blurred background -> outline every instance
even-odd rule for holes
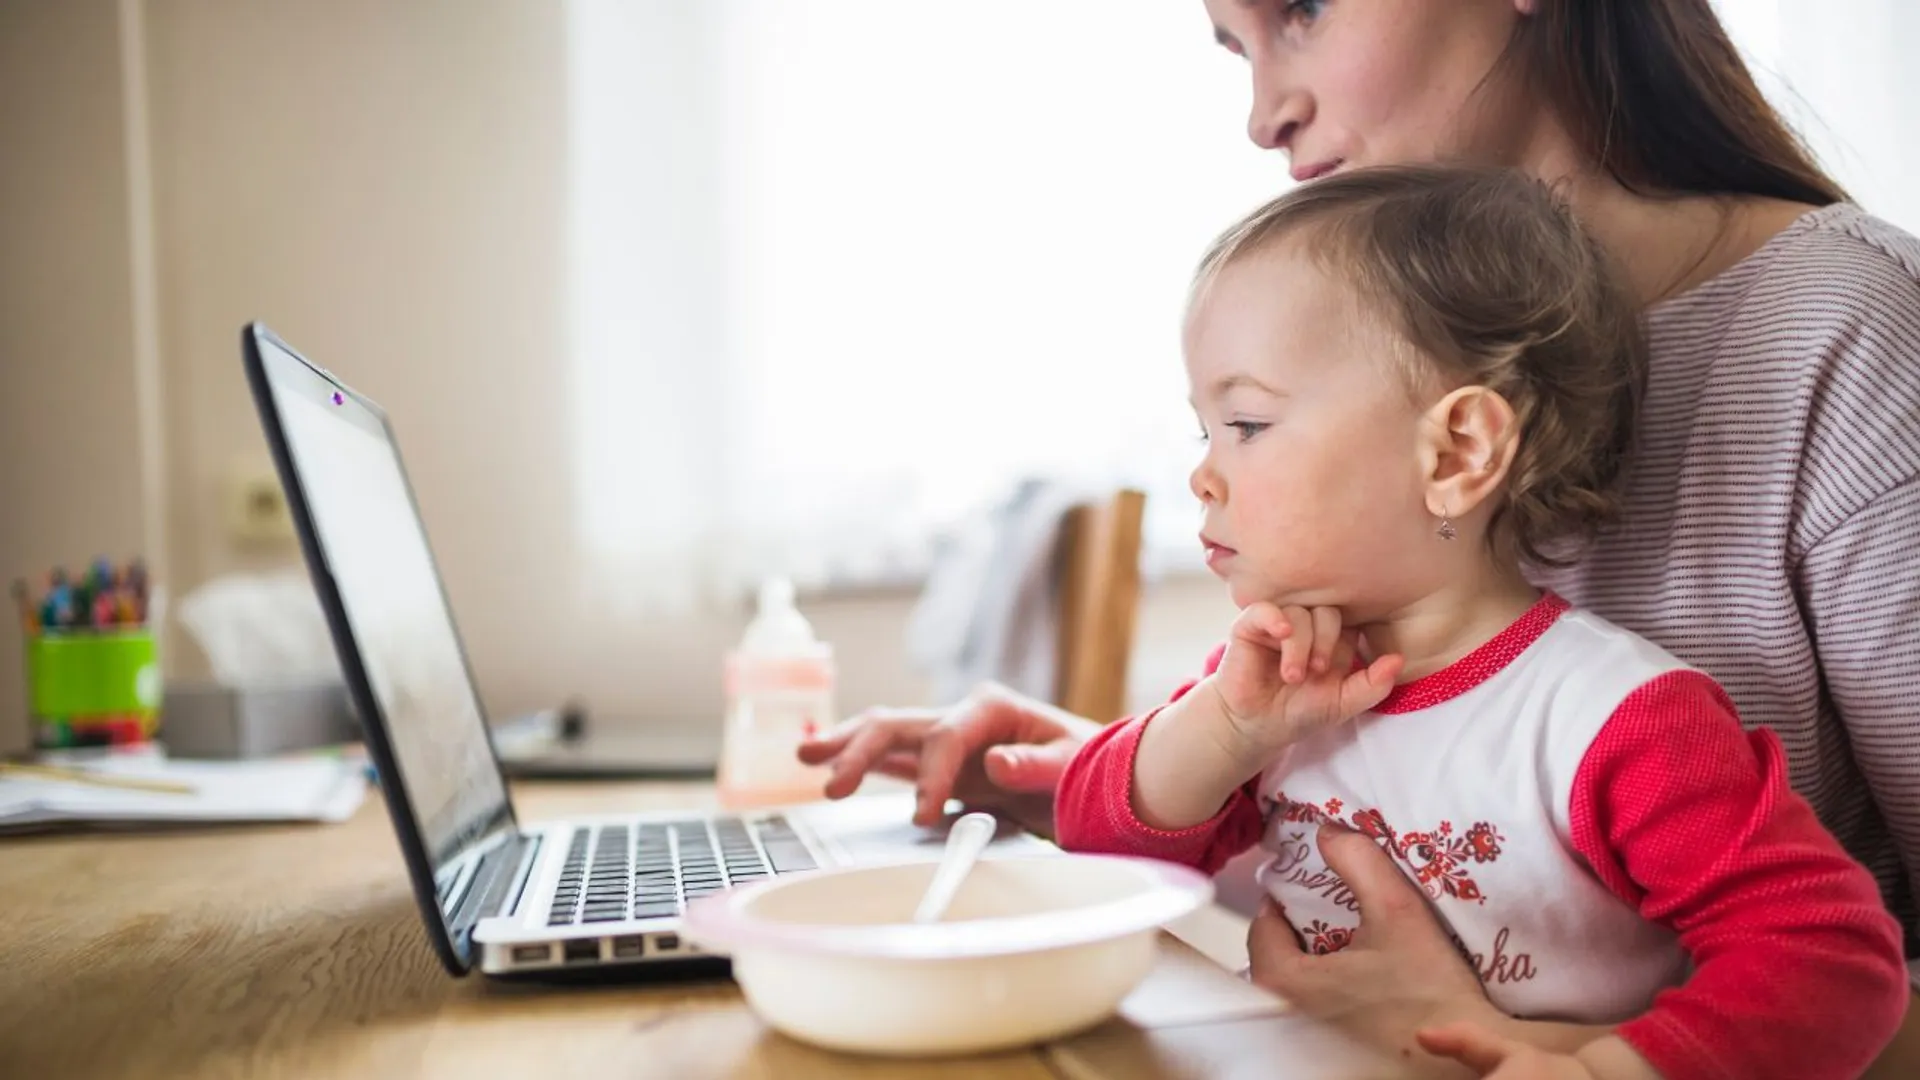
[[[813,625],[839,652],[841,710],[925,701],[929,677],[908,656],[908,623],[940,537],[1032,476],[1146,490],[1148,508],[1128,700],[1155,701],[1199,663],[1232,611],[1199,562],[1185,477],[1197,451],[1176,346],[1188,271],[1214,232],[1287,184],[1285,162],[1244,139],[1245,69],[1215,45],[1198,1],[979,0],[960,6],[845,0],[0,0],[0,577],[138,553],[175,597],[226,575],[299,567],[297,548],[270,516],[275,480],[239,365],[239,327],[259,318],[391,413],[486,704],[501,716],[579,698],[602,726],[718,728],[721,654],[741,635],[752,585],[770,572],[793,576]],[[1721,0],[1718,6],[1773,98],[1862,205],[1920,232],[1919,127],[1920,7],[1902,0]],[[0,628],[0,752],[27,742],[17,623]],[[205,675],[206,659],[177,632],[162,648],[169,685]]]

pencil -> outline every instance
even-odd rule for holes
[[[10,774],[34,778],[82,783],[102,786],[171,794],[195,794],[197,790],[193,785],[177,781],[119,776],[70,767],[9,762],[0,762],[0,775]]]

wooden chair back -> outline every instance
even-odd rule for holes
[[[1105,724],[1121,717],[1125,712],[1128,668],[1133,644],[1141,588],[1140,569],[1145,493],[1123,488],[1110,498],[1074,508],[1063,521],[1058,557],[1060,561],[1059,624],[1055,703],[1070,712]]]

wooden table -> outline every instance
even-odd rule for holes
[[[156,833],[42,835],[0,840],[0,1077],[17,1080],[111,1077],[530,1077],[804,1078],[809,1077],[1242,1077],[1275,1080],[1398,1076],[1411,1066],[1298,1016],[1169,936],[1158,968],[1114,1021],[1044,1048],[983,1058],[925,1062],[864,1059],[820,1051],[771,1032],[750,1012],[731,983],[594,989],[514,988],[446,976],[425,940],[383,807],[375,794],[352,821],[340,825],[242,827]],[[515,792],[523,818],[711,803],[704,784],[524,785]]]

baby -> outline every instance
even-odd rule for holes
[[[1200,678],[1155,712],[1109,727],[1077,756],[1059,788],[1057,836],[1070,849],[1154,856],[1211,871],[1258,842],[1271,854],[1259,876],[1309,951],[1339,951],[1359,926],[1358,903],[1318,850],[1323,823],[1359,831],[1377,842],[1424,892],[1501,1011],[1523,1017],[1620,1026],[1582,1049],[1564,1074],[1807,1079],[1858,1075],[1896,1030],[1909,998],[1899,930],[1866,871],[1850,860],[1788,786],[1782,747],[1769,731],[1745,732],[1720,687],[1648,641],[1531,587],[1521,566],[1561,562],[1614,511],[1646,358],[1636,314],[1600,250],[1547,188],[1515,173],[1422,167],[1351,171],[1289,192],[1226,232],[1206,255],[1193,286],[1183,342],[1191,392],[1207,448],[1190,481],[1204,508],[1204,555],[1243,612]],[[1458,1053],[1458,1032],[1427,1044]]]

